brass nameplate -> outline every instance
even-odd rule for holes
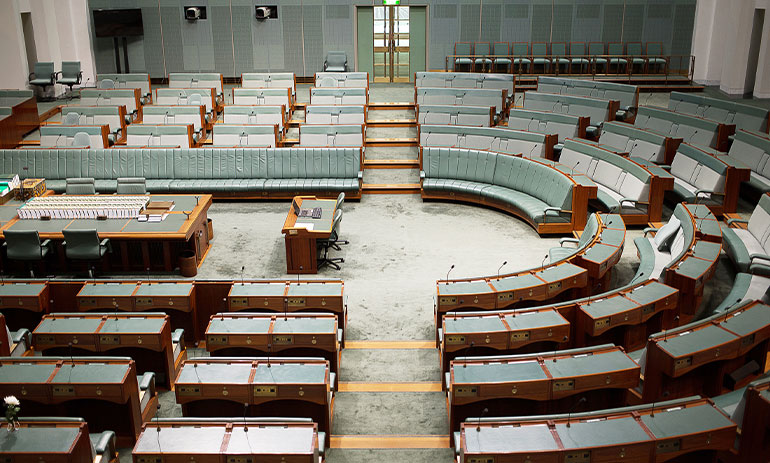
[[[680,359],[677,359],[674,364],[674,369],[676,370],[684,368],[686,368],[692,365],[692,356]]]
[[[135,300],[136,305],[139,306],[152,306],[153,304],[153,298],[149,297],[137,297]]]
[[[591,459],[591,451],[582,450],[580,451],[573,452],[565,454],[565,462],[574,463],[590,463]]]
[[[751,345],[754,344],[755,340],[755,335],[753,332],[752,334],[746,337],[741,340],[741,345],[742,347],[746,347]]]
[[[293,336],[291,335],[273,335],[273,343],[279,345],[289,345],[293,344]]]
[[[36,338],[36,342],[39,344],[55,344],[55,336],[51,335],[37,335]]]
[[[610,326],[610,319],[611,318],[607,317],[595,321],[594,324],[594,329],[598,329],[605,328]]]
[[[559,381],[555,381],[553,384],[553,392],[574,390],[574,380],[561,380]]]
[[[136,459],[136,463],[163,463],[162,461],[162,457],[142,456],[137,456]]]
[[[177,386],[177,390],[180,396],[201,396],[201,388],[198,386]]]
[[[448,344],[453,345],[460,344],[464,344],[465,342],[465,336],[459,335],[446,335],[445,337],[447,345]]]
[[[495,458],[491,456],[478,456],[476,457],[470,457],[468,461],[470,463],[495,463]]]
[[[530,338],[530,331],[522,331],[518,332],[515,332],[511,334],[511,342],[517,342],[528,341]]]
[[[303,307],[306,305],[306,301],[304,297],[292,297],[288,298],[288,306],[291,307]]]
[[[457,297],[453,296],[444,296],[439,298],[439,304],[444,305],[453,305],[457,303]]]
[[[232,306],[245,307],[249,306],[248,305],[248,298],[238,298],[234,297],[229,299]]]
[[[454,393],[456,397],[474,397],[478,395],[478,388],[475,386],[458,386],[454,388]]]
[[[555,291],[560,290],[562,287],[562,282],[555,282],[557,283],[552,283],[548,285],[548,292],[551,293]]]
[[[93,306],[97,305],[97,303],[96,299],[79,298],[78,300],[79,306]]]
[[[645,316],[646,316],[654,312],[655,311],[655,307],[654,304],[649,305],[645,306],[642,309],[642,315]]]
[[[228,336],[224,335],[209,335],[207,338],[207,343],[210,345],[227,345],[228,343]]]
[[[104,345],[116,345],[120,344],[120,336],[116,335],[100,335],[99,342]]]
[[[227,463],[253,463],[253,459],[250,457],[232,457],[232,456],[227,458]]]
[[[504,292],[506,293],[502,293],[498,294],[498,301],[502,302],[509,301],[514,299],[514,292]]]
[[[678,452],[681,446],[681,442],[678,438],[674,440],[672,440],[658,443],[656,447],[656,453],[660,454],[661,453],[667,453]]]
[[[273,397],[277,396],[277,386],[255,386],[253,390],[253,395],[256,397]]]
[[[74,386],[68,385],[61,385],[59,386],[53,386],[52,393],[55,396],[75,396],[75,390]]]

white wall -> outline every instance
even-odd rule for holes
[[[746,75],[754,14],[756,8],[765,9],[765,17],[754,89],[754,96],[758,98],[770,98],[770,0],[698,0],[693,43],[693,53],[695,57],[694,81],[708,85],[718,85],[722,91],[734,95],[742,95],[753,90],[745,88]]]
[[[21,18],[21,12],[31,13],[37,59],[41,61],[54,61],[56,71],[61,70],[61,61],[80,61],[84,84],[88,79],[91,86],[95,80],[95,66],[89,30],[90,24],[87,0],[1,0],[4,11],[0,15],[0,38],[2,45],[0,49],[0,62],[4,63],[0,71],[0,88],[27,88],[29,69],[35,65],[27,62]],[[57,95],[67,87],[57,86]]]

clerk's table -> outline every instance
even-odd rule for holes
[[[298,217],[292,206],[290,208],[282,230],[285,238],[287,269],[287,273],[298,274],[314,274],[318,272],[317,255],[317,239],[327,239],[331,235],[333,219],[336,212],[336,200],[320,200],[313,196],[297,196],[293,200],[300,209],[312,209],[318,207],[322,210],[321,217],[317,219],[310,217]]]

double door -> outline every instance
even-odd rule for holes
[[[410,68],[409,58],[410,52],[410,39],[409,6],[374,6],[373,44],[373,69],[375,82],[410,82],[409,74]]]

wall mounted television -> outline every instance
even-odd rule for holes
[[[143,36],[143,26],[141,9],[101,9],[93,10],[94,26],[94,32],[96,37],[110,37],[139,36]]]

